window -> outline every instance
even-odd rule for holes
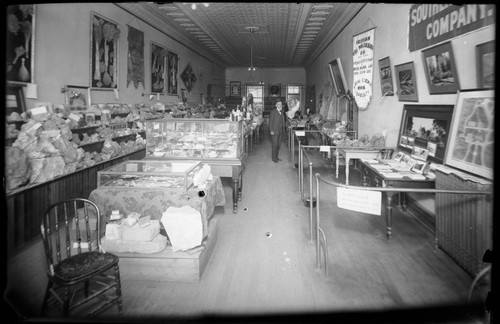
[[[296,85],[298,84],[292,85],[294,84],[290,84],[288,85],[287,86],[287,95],[286,100],[287,102],[293,99],[300,101],[301,97],[301,85]]]
[[[254,107],[258,106],[263,107],[264,107],[263,102],[263,86],[261,85],[247,85],[246,89],[246,93],[247,99],[249,94],[252,94],[254,102]]]

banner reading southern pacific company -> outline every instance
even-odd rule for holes
[[[409,50],[413,51],[433,45],[455,37],[495,23],[496,17],[495,5],[491,4],[468,4],[459,6],[446,4],[416,4],[411,7],[409,15]]]

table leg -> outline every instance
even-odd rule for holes
[[[337,149],[336,149],[335,153],[336,157],[336,178],[338,178],[339,174],[339,153]]]
[[[406,211],[407,205],[406,197],[406,193],[400,193],[400,198],[403,211]]]
[[[238,187],[238,201],[241,201],[242,197],[242,193],[243,181],[242,174],[241,172],[239,176]]]
[[[238,200],[239,186],[238,187],[239,180],[237,179],[233,179],[232,197],[233,199],[233,213],[237,213],[238,204]]]
[[[392,233],[392,203],[393,195],[396,193],[391,192],[387,192],[387,205],[386,224],[386,232],[387,240],[390,240]]]
[[[346,153],[346,163],[345,168],[346,182],[345,182],[347,186],[349,183],[349,163],[350,159]]]

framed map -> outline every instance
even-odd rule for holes
[[[450,166],[456,167],[460,169],[489,179],[493,179],[494,145],[494,115],[495,103],[494,90],[473,90],[459,92],[451,129],[445,163]]]

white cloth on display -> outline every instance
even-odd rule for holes
[[[172,246],[173,251],[183,251],[191,249],[197,246],[201,245],[203,237],[202,222],[200,212],[189,206],[178,207],[180,208],[170,206],[162,215],[161,221],[165,229]]]

